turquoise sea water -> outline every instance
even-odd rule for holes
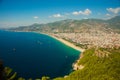
[[[78,59],[80,52],[74,49],[69,47],[62,43],[48,36],[41,34],[29,32],[14,32],[4,31],[0,30],[0,60],[1,58],[4,62],[4,65],[7,66],[8,66],[18,73],[19,76],[26,78],[40,78],[43,76],[49,76],[52,78],[60,76],[62,76],[66,75],[72,71],[72,63],[77,59]]]

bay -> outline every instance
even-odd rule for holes
[[[72,70],[72,63],[76,60],[77,60],[80,54],[80,52],[54,39],[53,38],[46,35],[37,33],[29,32],[16,32],[4,31],[0,30],[0,60],[1,58],[4,62],[4,66],[7,66],[13,69],[13,70],[17,72],[19,77],[30,78],[40,78],[43,76],[48,76],[52,78],[56,77],[60,77],[69,74]]]

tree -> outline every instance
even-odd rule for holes
[[[4,72],[4,68],[2,60],[0,60],[0,80],[6,80],[5,73]]]
[[[43,75],[42,80],[50,80],[50,77],[44,76]]]

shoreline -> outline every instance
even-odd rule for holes
[[[13,31],[16,32],[31,32],[41,34],[46,35],[55,39],[59,41],[67,46],[68,46],[82,53],[83,51],[84,53],[85,49],[83,49],[77,46],[72,43],[65,40],[61,38],[59,38],[50,34],[38,32],[32,31]]]
[[[49,34],[45,34],[45,35],[47,35],[61,42],[67,46],[71,47],[71,48],[75,49],[80,52],[79,57],[75,62],[72,63],[72,68],[73,70],[83,69],[84,67],[83,65],[78,65],[79,60],[83,57],[83,52],[85,51],[85,49],[83,49],[75,45],[73,43],[71,43],[61,38],[59,38]],[[44,34],[44,33],[43,33]]]
[[[85,50],[77,46],[76,46],[73,44],[61,38],[58,38],[52,35],[50,35],[51,37],[57,40],[70,47],[76,50],[81,52],[81,53],[85,51]]]
[[[82,53],[83,51],[84,53],[85,49],[83,49],[77,46],[72,43],[65,40],[61,38],[56,37],[52,35],[44,33],[39,33],[42,34],[43,34],[53,38],[59,41],[67,46],[68,46]]]
[[[65,45],[70,47],[82,53],[78,56],[80,57],[72,64],[73,69],[72,67],[73,70],[77,70],[79,66],[77,64],[81,57],[80,55],[86,50],[84,49],[83,49],[77,46],[72,43],[65,40],[61,38],[59,38],[53,35],[45,33],[38,32],[32,31],[27,31],[27,32],[31,32],[41,34],[46,35],[57,40],[62,43],[65,44]],[[24,32],[26,31],[18,31],[20,32]],[[19,32],[17,31],[16,31],[14,32]]]
[[[40,33],[40,34],[46,35],[48,36],[51,37],[61,42],[61,43],[65,44],[67,46],[71,47],[71,48],[76,49],[77,51],[81,52],[81,54],[79,55],[79,58],[76,61],[72,63],[72,68],[73,70],[83,69],[84,67],[83,65],[81,65],[80,66],[78,65],[79,60],[82,58],[84,50],[85,51],[85,49],[83,49],[75,45],[72,43],[69,42],[61,38],[59,38],[49,34],[46,34],[46,33]],[[39,32],[38,32],[39,33]]]

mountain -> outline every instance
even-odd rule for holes
[[[117,16],[109,20],[108,21],[110,27],[116,29],[120,29],[120,16]]]
[[[119,38],[120,34],[120,16],[117,16],[108,20],[95,19],[91,19],[75,20],[69,19],[60,21],[52,22],[54,23],[40,24],[35,24],[28,26],[23,26],[16,28],[12,28],[8,30],[19,31],[36,31],[45,32],[56,33],[57,37],[63,38],[63,39],[65,38],[66,40],[76,44],[76,42],[77,42],[77,45],[81,47],[81,45],[83,46],[82,48],[86,47],[86,44],[88,48],[82,53],[81,54],[79,59],[73,64],[74,69],[75,70],[68,75],[63,76],[65,77],[59,77],[52,79],[49,78],[51,77],[47,77],[43,76],[42,79],[43,80],[120,80],[120,40]],[[60,33],[63,32],[65,33]],[[92,47],[90,46],[93,45]],[[20,79],[23,80],[25,79]],[[75,42],[73,41],[77,41]]]
[[[94,19],[89,19],[75,20],[69,19],[60,21],[52,22],[54,23],[40,24],[35,24],[28,26],[21,26],[17,28],[12,28],[9,30],[22,31],[33,31],[48,32],[81,32],[85,31],[85,32],[89,31],[88,32],[92,29],[98,30],[102,31],[100,30],[107,32],[115,31],[116,32],[120,32],[120,16],[117,16],[113,18],[108,20]]]
[[[58,21],[52,23],[42,24],[35,24],[28,26],[24,26],[16,28],[11,29],[9,30],[18,31],[32,31],[45,33],[49,33],[53,34],[53,35],[61,38],[71,42],[78,46],[79,46],[86,49],[91,47],[94,46],[98,46],[104,48],[102,47],[107,48],[114,48],[112,47],[119,48],[120,46],[120,42],[119,44],[120,40],[119,38],[120,34],[120,16],[116,16],[108,20],[94,19],[90,19],[74,20],[70,19]]]

